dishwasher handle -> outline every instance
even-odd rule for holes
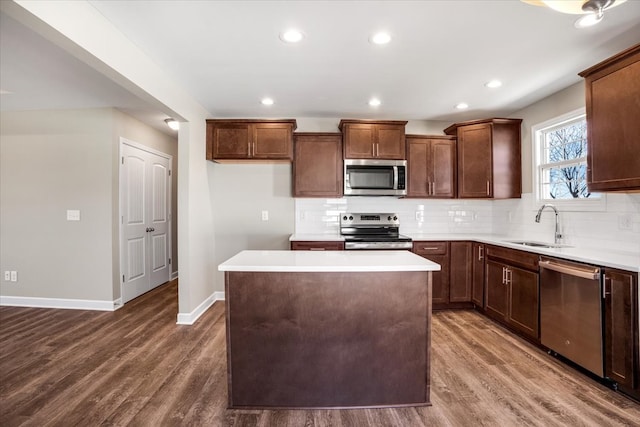
[[[594,267],[587,267],[579,268],[572,265],[557,263],[552,261],[546,260],[539,261],[539,267],[544,268],[565,274],[591,280],[598,280],[600,276],[600,268]]]

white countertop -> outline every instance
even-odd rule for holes
[[[421,271],[440,271],[440,265],[407,251],[291,251],[287,250],[275,251],[244,250],[218,266],[219,271],[266,272],[366,272]]]
[[[611,250],[604,250],[593,248],[570,247],[554,248],[545,248],[526,246],[509,242],[521,240],[535,240],[531,239],[483,234],[462,234],[406,234],[415,241],[472,241],[506,247],[537,254],[606,267],[610,267],[633,272],[640,272],[640,254]],[[326,241],[343,240],[340,235],[317,235],[295,234],[290,237],[290,241]]]

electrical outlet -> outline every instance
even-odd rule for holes
[[[11,271],[10,274],[10,281],[13,282],[18,282],[17,271]]]
[[[269,219],[269,212],[267,210],[263,210],[261,214],[262,221],[268,221]]]
[[[631,230],[633,227],[632,217],[631,214],[620,214],[618,218],[618,228],[621,230]]]
[[[418,210],[419,211],[415,211],[415,220],[420,222],[424,221],[424,211]]]
[[[11,280],[11,276],[10,271],[5,271],[4,274],[4,279],[5,281],[9,281]]]

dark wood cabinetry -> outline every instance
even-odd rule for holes
[[[489,198],[500,199],[521,197],[521,119],[505,119],[495,118],[454,124],[443,131],[447,134],[457,136],[457,197],[462,198]]]
[[[433,272],[432,288],[433,292],[433,309],[456,308],[471,308],[471,250],[472,246],[471,242],[423,241],[413,241],[413,252],[442,266],[440,272]]]
[[[539,289],[538,256],[530,253],[499,247],[487,246],[485,304],[485,314],[509,326],[526,336],[535,340],[539,340]]]
[[[341,120],[338,128],[342,131],[344,139],[344,158],[359,159],[405,159],[405,129],[406,121],[377,121],[355,120]]]
[[[313,251],[334,250],[344,250],[344,242],[340,241],[291,241],[291,250],[309,250]]]
[[[408,184],[407,197],[432,198],[455,198],[456,188],[455,172],[456,168],[456,152],[455,137],[449,136],[429,136],[407,135],[406,140],[407,148]]]
[[[442,270],[432,272],[432,298],[433,309],[444,308],[449,302],[450,267],[449,242],[439,241],[415,241],[413,244],[413,252],[440,265]]]
[[[485,244],[474,242],[472,246],[472,259],[471,263],[472,275],[472,288],[471,301],[480,311],[484,310],[484,300],[485,278]]]
[[[587,165],[587,183],[589,191],[627,191],[640,189],[640,127],[639,123],[640,111],[640,44],[584,71],[579,75],[585,78],[588,143]]]
[[[343,180],[342,135],[338,133],[295,133],[294,139],[293,184],[293,197],[323,197],[338,198],[343,196]]]
[[[636,273],[610,269],[606,269],[604,277],[605,311],[605,376],[616,382],[620,390],[635,397],[640,400],[640,365],[638,319],[638,277]]]
[[[206,156],[208,160],[220,161],[259,160],[270,160],[291,161],[293,153],[293,132],[296,127],[296,120],[246,120],[207,120],[207,147]]]

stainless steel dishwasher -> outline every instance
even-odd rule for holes
[[[570,360],[600,377],[604,377],[603,354],[601,268],[557,259],[541,257],[539,264],[540,272],[540,325],[541,343],[553,351]]]

